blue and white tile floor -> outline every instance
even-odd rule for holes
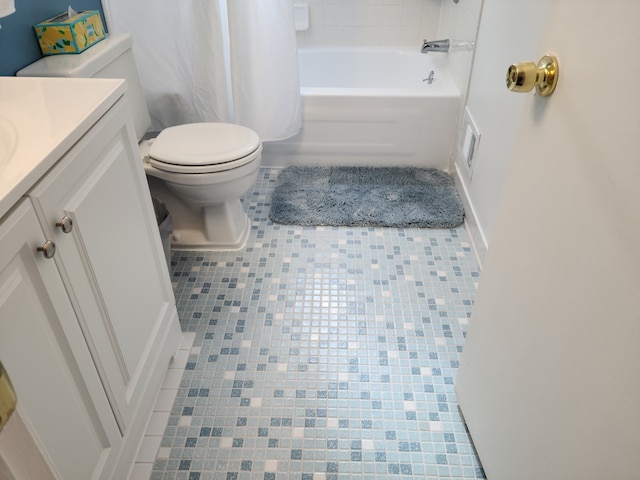
[[[163,436],[145,444],[146,456],[154,457],[151,480],[227,480],[240,479],[278,480],[442,478],[485,478],[455,401],[454,382],[480,272],[464,230],[304,227],[276,225],[268,220],[270,194],[278,169],[262,168],[256,186],[242,200],[254,223],[246,249],[234,253],[173,251],[172,278],[183,331],[192,334],[193,347],[185,352],[185,372],[173,391],[175,402],[166,401]]]

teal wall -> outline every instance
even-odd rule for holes
[[[0,19],[0,76],[12,76],[17,71],[40,58],[42,55],[32,25],[66,11],[70,3],[76,11],[91,10],[99,10],[104,20],[100,0],[75,0],[71,2],[67,0],[15,0],[16,12],[10,16]]]

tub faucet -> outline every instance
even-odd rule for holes
[[[443,52],[445,53],[449,51],[450,43],[450,39],[441,40],[431,41],[424,40],[421,51],[423,53],[427,53],[431,51],[436,52]]]

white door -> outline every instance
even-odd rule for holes
[[[563,480],[640,479],[640,345],[640,187],[640,151],[635,144],[640,136],[640,3],[636,0],[551,0],[537,58],[516,58],[512,61],[536,60],[548,51],[556,54],[560,62],[560,81],[552,97],[542,98],[528,94],[497,220],[481,280],[456,386],[461,407],[489,480]]]

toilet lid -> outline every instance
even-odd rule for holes
[[[260,138],[255,132],[248,128],[239,125],[223,123],[194,123],[166,128],[158,136],[151,145],[149,152],[149,162],[154,166],[163,170],[184,173],[205,173],[225,170],[236,167],[254,160],[253,154],[260,146]]]

